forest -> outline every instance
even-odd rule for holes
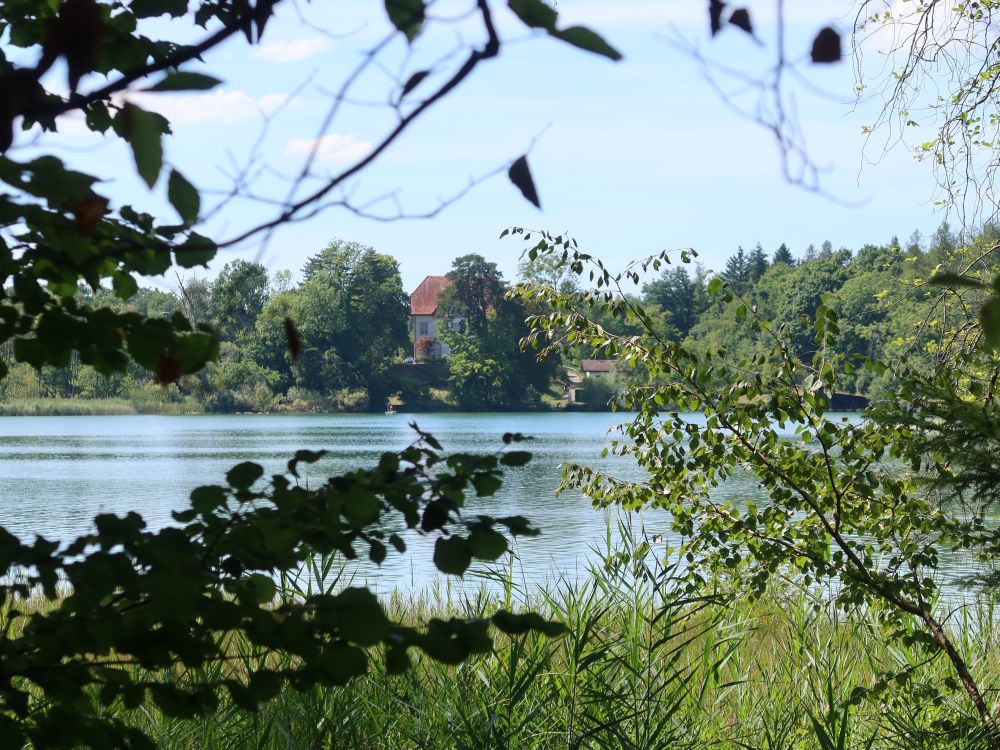
[[[79,303],[166,320],[179,311],[189,320],[210,326],[219,339],[218,357],[199,372],[168,382],[134,364],[125,372],[104,376],[74,356],[68,366],[36,368],[16,362],[0,385],[0,410],[7,413],[112,410],[184,413],[380,411],[390,401],[410,411],[566,408],[568,369],[578,372],[587,352],[580,346],[540,362],[518,345],[529,331],[524,319],[539,311],[510,294],[513,287],[490,261],[475,253],[455,259],[447,275],[454,285],[443,293],[438,315],[463,322],[457,331],[442,325],[452,353],[443,362],[407,367],[401,364],[415,353],[408,298],[395,259],[356,242],[336,240],[308,260],[296,285],[290,271],[271,272],[260,263],[244,260],[229,261],[215,279],[195,276],[179,280],[175,289],[141,287],[124,300],[114,289],[80,290]],[[758,242],[749,252],[739,247],[717,274],[697,264],[677,264],[651,276],[632,297],[656,320],[660,335],[702,351],[722,345],[735,356],[749,355],[761,342],[748,317],[734,314],[741,304],[777,326],[814,318],[817,308],[825,303],[845,321],[837,346],[842,355],[894,360],[906,355],[931,363],[936,334],[923,323],[936,291],[926,283],[936,271],[955,265],[960,247],[966,254],[996,242],[992,226],[967,237],[958,236],[945,223],[926,239],[915,231],[903,244],[894,236],[886,244],[834,249],[828,240],[794,254],[783,244],[768,253]],[[582,383],[570,408],[606,409],[613,394],[645,377],[642,371],[621,371]],[[516,283],[545,283],[563,291],[580,289],[583,283],[558,262],[523,258]],[[892,380],[859,369],[836,384],[838,393],[876,395]],[[797,357],[809,357],[816,347],[810,335],[800,333],[792,340]],[[708,293],[711,278],[719,278],[739,300],[721,301]],[[610,318],[598,319],[608,330],[638,334],[638,329]],[[302,339],[298,353],[289,350],[286,320]]]

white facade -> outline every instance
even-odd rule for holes
[[[429,358],[438,359],[448,355],[450,351],[446,344],[437,338],[438,325],[440,321],[434,315],[412,315],[411,320],[413,327],[415,352],[414,356],[418,359],[417,345],[421,339],[428,338],[432,339],[432,346]]]
[[[413,328],[414,352],[414,357],[418,359],[417,344],[422,338],[429,338],[433,341],[429,359],[437,359],[448,356],[450,352],[449,347],[438,337],[438,333],[445,325],[452,330],[461,330],[462,318],[457,318],[445,320],[432,315],[411,315],[411,324]]]

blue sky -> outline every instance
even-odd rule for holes
[[[397,257],[408,291],[426,274],[446,272],[455,256],[479,251],[513,279],[521,244],[497,238],[503,228],[514,225],[571,233],[590,251],[614,262],[671,248],[695,248],[706,267],[719,268],[739,244],[748,249],[759,241],[769,252],[785,241],[796,256],[828,239],[837,247],[907,238],[915,228],[929,235],[945,216],[932,205],[934,183],[929,168],[898,147],[886,152],[870,143],[866,160],[862,126],[874,119],[879,100],[854,102],[855,78],[849,60],[835,66],[800,66],[804,77],[789,88],[811,158],[822,167],[823,196],[785,182],[772,135],[733,113],[707,83],[693,58],[675,48],[680,37],[722,63],[754,75],[773,59],[774,2],[748,2],[762,45],[732,27],[711,40],[703,0],[562,0],[558,5],[563,25],[586,23],[601,33],[626,56],[617,64],[525,30],[501,3],[496,3],[497,22],[505,44],[500,58],[485,64],[348,187],[352,203],[362,205],[381,195],[395,196],[372,206],[374,211],[420,213],[527,151],[544,210],[527,204],[502,173],[482,183],[433,219],[378,222],[332,207],[308,221],[284,227],[264,244],[256,240],[220,255],[208,275],[235,257],[257,258],[273,270],[297,269],[332,238],[354,239]],[[320,0],[312,3],[285,1],[256,48],[237,38],[207,57],[204,69],[225,81],[217,90],[201,94],[130,94],[142,106],[162,110],[175,123],[166,158],[203,190],[226,190],[235,170],[254,156],[254,193],[280,201],[316,137],[322,138],[317,178],[337,171],[364,154],[392,122],[392,113],[382,106],[397,82],[479,34],[469,23],[435,25],[410,48],[400,36],[387,48],[383,66],[366,74],[327,131],[320,128],[335,91],[362,51],[390,30],[380,2]],[[47,140],[67,162],[105,177],[104,192],[116,203],[128,202],[170,216],[162,198],[164,179],[151,195],[135,174],[125,145],[85,134],[81,123],[65,122],[59,141]],[[800,2],[787,2],[787,46],[793,59],[805,56],[815,30],[828,23],[850,32],[849,2]],[[221,241],[276,213],[270,203],[241,200],[230,204],[200,230]],[[455,17],[472,3],[440,0],[432,10],[439,17]],[[866,63],[872,76],[884,61],[873,50]],[[733,100],[752,108],[756,100],[745,96]]]

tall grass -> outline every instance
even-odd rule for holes
[[[54,397],[46,398],[14,399],[0,402],[0,416],[103,416],[149,414],[181,414],[204,411],[193,398],[178,402],[141,394],[133,398],[106,398],[83,399]]]
[[[411,622],[454,615],[477,616],[510,605],[540,609],[563,622],[568,632],[557,640],[534,634],[499,638],[494,653],[453,667],[414,655],[414,667],[403,676],[390,676],[378,665],[365,677],[346,686],[284,692],[254,716],[224,702],[214,715],[198,721],[174,721],[150,711],[134,712],[131,719],[156,735],[160,747],[293,748],[664,748],[941,749],[975,745],[959,728],[972,722],[961,692],[950,687],[947,663],[889,637],[874,617],[858,612],[839,616],[826,607],[820,594],[787,588],[772,590],[770,598],[751,603],[729,592],[689,597],[674,585],[674,568],[650,563],[644,553],[610,558],[607,567],[595,567],[586,581],[565,582],[532,595],[517,589],[509,572],[498,577],[505,586],[462,596],[439,591],[408,599],[397,594],[386,604],[395,616]],[[983,683],[994,691],[1000,683],[998,637],[989,606],[963,610],[955,628]],[[328,563],[307,577],[309,587],[342,585]],[[263,656],[245,653],[233,642],[241,661],[226,668],[248,670]],[[854,690],[884,684],[877,696],[852,703]],[[307,593],[286,579],[287,595]],[[204,679],[204,673],[168,679]]]
[[[411,654],[414,666],[402,676],[389,676],[375,654],[369,675],[343,686],[284,691],[255,714],[238,709],[223,692],[217,712],[196,720],[172,720],[148,707],[120,714],[153,735],[162,748],[303,748],[474,748],[631,749],[932,750],[984,747],[962,729],[976,723],[945,661],[891,636],[874,615],[860,610],[838,615],[818,592],[778,586],[753,603],[730,590],[687,594],[677,583],[677,568],[655,560],[641,540],[633,540],[630,549],[606,555],[585,580],[565,580],[543,591],[526,591],[516,586],[512,567],[491,572],[489,585],[472,594],[439,588],[411,598],[398,593],[385,602],[393,617],[413,623],[439,617],[486,615],[499,607],[534,608],[562,621],[567,631],[560,639],[533,634],[498,638],[494,652],[453,667]],[[1000,683],[1000,639],[990,602],[956,611],[951,624],[983,687],[995,699]],[[279,667],[286,655],[253,653],[237,638],[231,638],[232,663],[159,676],[180,683],[250,673],[261,660]],[[294,598],[348,584],[332,560],[315,559],[302,575],[281,579],[282,596]],[[855,700],[859,688],[874,690],[863,700]]]

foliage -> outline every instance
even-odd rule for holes
[[[30,545],[3,531],[0,535],[6,609],[0,676],[3,692],[0,734],[4,747],[35,746],[152,747],[151,739],[105,711],[117,705],[134,708],[148,701],[166,716],[186,719],[217,708],[222,687],[237,706],[252,710],[285,689],[308,690],[314,686],[343,684],[367,670],[369,650],[380,645],[389,673],[406,671],[411,647],[452,665],[491,648],[489,622],[511,634],[537,628],[555,635],[561,628],[536,616],[499,612],[491,618],[433,620],[420,626],[392,622],[373,593],[363,588],[346,588],[337,593],[324,589],[276,604],[275,574],[294,572],[312,554],[353,559],[362,554],[376,564],[407,549],[404,528],[435,537],[434,563],[442,572],[461,576],[473,560],[495,560],[508,549],[503,530],[515,535],[538,533],[522,517],[463,516],[466,493],[490,497],[500,486],[501,466],[522,466],[530,454],[515,450],[492,456],[442,455],[433,437],[420,432],[420,441],[398,454],[385,453],[373,470],[355,470],[308,490],[298,482],[301,467],[321,460],[323,452],[299,451],[288,464],[288,472],[265,479],[263,466],[246,461],[231,468],[223,485],[199,487],[191,493],[191,508],[174,514],[176,526],[149,532],[138,514],[96,516],[94,532],[63,546],[40,537]],[[259,661],[254,669],[242,675],[220,672],[211,666],[229,660],[228,636],[236,632]],[[179,669],[188,675],[183,685],[134,676],[138,667],[151,672]],[[56,605],[33,617],[16,603],[40,591]],[[278,652],[286,656],[281,668],[271,669],[266,656]],[[521,436],[507,435],[504,443],[516,442]]]
[[[398,352],[408,344],[409,300],[403,290],[397,262],[392,258],[355,243],[335,241],[306,262],[303,285],[282,295],[278,314],[264,312],[272,327],[269,333],[272,348],[281,341],[285,317],[293,319],[302,337],[302,348],[297,360],[289,356],[281,368],[298,387],[326,392],[344,388],[367,390],[372,405],[382,404],[390,391],[389,366],[398,359]]]
[[[343,682],[366,668],[364,648],[383,642],[391,670],[405,669],[407,647],[421,648],[436,658],[455,661],[490,647],[486,620],[430,622],[423,629],[392,624],[372,594],[361,588],[273,608],[273,569],[293,569],[311,549],[354,556],[353,543],[364,544],[375,562],[387,555],[384,531],[371,525],[388,513],[399,513],[405,526],[439,534],[434,562],[444,571],[461,574],[473,557],[493,559],[506,549],[496,523],[518,533],[531,530],[522,519],[459,519],[466,485],[487,496],[500,485],[498,466],[524,463],[523,451],[482,459],[459,456],[440,461],[432,437],[424,445],[384,458],[378,469],[335,478],[317,490],[307,491],[280,474],[266,488],[254,489],[264,470],[256,464],[239,464],[227,474],[228,486],[199,488],[173,528],[148,533],[138,515],[96,517],[96,531],[64,547],[39,537],[29,545],[0,528],[0,556],[7,618],[0,647],[0,745],[7,746],[151,746],[150,739],[104,712],[119,701],[134,707],[147,698],[168,716],[189,716],[218,704],[211,669],[198,676],[189,690],[134,678],[128,667],[198,670],[227,658],[225,634],[238,630],[262,653],[281,648],[296,658],[282,672],[263,668],[224,683],[236,704],[251,707],[284,687]],[[250,373],[268,383],[271,369],[238,359],[207,370],[220,356],[220,344],[209,325],[213,313],[235,339],[250,336],[263,293],[261,270],[251,264],[229,266],[214,291],[205,282],[184,285],[181,305],[172,311],[123,309],[102,295],[106,284],[123,303],[138,295],[137,276],[161,276],[173,266],[189,269],[211,262],[221,244],[230,246],[317,210],[325,195],[365,168],[427,110],[501,50],[489,5],[478,1],[473,16],[482,23],[483,40],[376,145],[316,191],[223,244],[195,231],[206,215],[199,189],[165,159],[164,137],[171,134],[170,121],[132,101],[131,92],[209,91],[222,81],[189,68],[234,36],[260,43],[278,0],[204,1],[136,0],[129,2],[8,0],[0,5],[0,334],[0,383],[11,373],[10,362],[34,367],[40,382],[52,376],[90,388],[84,373],[120,376],[144,390],[143,370],[168,385],[202,371],[205,387]],[[52,154],[44,133],[59,130],[67,115],[128,147],[139,178],[150,188],[163,183],[175,215],[165,220],[102,196],[99,176],[76,171]],[[321,272],[298,302],[306,315],[318,303],[333,300],[344,311],[357,312],[368,287],[387,290],[385,305],[398,303],[394,263],[379,255],[376,272],[340,296]],[[331,351],[317,322],[311,345],[325,379],[345,369],[337,360],[356,355],[366,378],[377,383],[382,353],[400,343],[396,329],[374,343],[362,328],[345,352]],[[512,9],[524,23],[578,48],[616,60],[620,55],[597,34],[582,27],[562,27],[556,11],[540,0],[518,0]],[[409,44],[417,41],[426,21],[425,0],[385,3],[388,19]],[[49,599],[65,594],[58,608],[26,618],[15,604],[39,585]],[[510,631],[549,627],[540,618],[499,613],[493,620]],[[294,322],[284,319],[287,345],[295,360],[299,345]],[[42,155],[19,161],[18,149],[29,141]],[[319,456],[300,452],[288,467],[293,478],[299,465]],[[521,157],[516,187],[530,183],[527,161]],[[209,30],[201,40],[187,44],[193,24]]]
[[[566,252],[598,277],[606,310],[644,326],[644,337],[621,337],[598,327],[573,309],[581,295],[563,295],[543,287],[525,287],[519,293],[546,303],[554,313],[533,317],[531,340],[556,348],[571,336],[617,358],[625,366],[640,362],[655,379],[655,386],[628,388],[617,403],[637,413],[626,429],[627,440],[612,443],[615,452],[633,457],[649,474],[648,482],[628,482],[589,467],[570,466],[564,485],[581,488],[598,506],[618,505],[628,510],[649,507],[669,511],[673,531],[685,539],[681,551],[690,563],[688,586],[696,592],[715,574],[756,595],[763,594],[774,575],[793,575],[805,584],[834,584],[833,602],[844,611],[863,606],[907,643],[917,643],[932,657],[946,657],[974,712],[967,731],[976,727],[996,738],[997,722],[965,654],[960,652],[931,607],[939,592],[935,573],[941,555],[957,550],[988,561],[995,552],[1000,535],[981,514],[971,516],[940,505],[920,487],[918,470],[934,468],[920,455],[905,450],[916,439],[908,427],[873,419],[857,422],[828,419],[829,401],[841,374],[855,366],[832,346],[839,335],[839,317],[825,302],[817,306],[811,326],[815,349],[806,360],[799,355],[793,323],[776,325],[753,312],[716,277],[708,289],[720,293],[769,345],[744,357],[730,357],[723,348],[712,346],[702,353],[659,336],[641,309],[621,293],[623,283],[636,277],[633,266],[616,275],[566,241],[543,233],[533,248],[539,253]],[[762,491],[738,504],[719,502],[714,491],[735,472],[753,472]],[[853,696],[856,701],[880,691],[878,682]],[[834,274],[839,262],[835,256],[822,261]],[[902,458],[912,459],[912,473],[900,468]],[[641,263],[645,268],[664,259],[658,255]],[[867,367],[878,372],[885,365],[869,360]]]
[[[508,297],[508,286],[494,264],[474,253],[456,259],[448,276],[451,283],[441,294],[438,308],[443,318],[439,323],[440,336],[450,349],[448,358],[449,380],[452,396],[460,407],[470,409],[504,409],[536,405],[549,384],[559,363],[557,359],[539,362],[534,352],[520,350],[517,342],[529,332],[524,322],[528,313],[521,301]]]
[[[677,329],[678,335],[683,338],[688,335],[708,306],[709,302],[706,290],[707,274],[701,267],[697,267],[693,279],[685,266],[679,266],[672,269],[665,269],[658,279],[645,285],[642,290],[644,300],[667,312],[669,322]],[[559,291],[574,291],[563,289]]]
[[[385,608],[390,619],[407,624],[439,619],[484,617],[497,609],[536,610],[562,623],[567,632],[556,640],[537,632],[496,636],[491,654],[475,654],[462,665],[448,665],[411,650],[412,668],[399,676],[375,667],[348,685],[282,691],[254,712],[244,711],[223,690],[217,710],[193,720],[172,719],[151,707],[130,711],[119,705],[109,710],[153,736],[160,748],[287,748],[290,736],[300,746],[364,747],[687,748],[733,747],[742,750],[813,750],[830,747],[875,750],[944,750],[963,746],[955,735],[936,732],[934,726],[961,718],[955,688],[947,688],[948,666],[939,660],[927,663],[923,650],[886,637],[878,622],[858,609],[844,617],[826,607],[822,594],[778,584],[756,603],[721,588],[691,602],[677,585],[678,557],[637,529],[622,528],[622,544],[593,550],[594,564],[580,574],[531,591],[519,587],[514,569],[506,563],[485,573],[489,588],[458,594],[445,586],[427,587],[418,594],[396,594]],[[1000,679],[993,655],[999,640],[988,602],[964,613],[956,629],[992,685]],[[233,676],[255,671],[262,661],[236,636],[228,643],[233,659],[217,668]],[[877,702],[851,703],[852,691],[898,671],[913,672],[909,685],[889,684]],[[347,578],[351,573],[318,557],[313,563],[314,577]],[[299,597],[311,584],[291,579],[279,587],[279,597]],[[938,704],[922,699],[923,685],[940,685],[948,698]],[[183,674],[156,673],[159,680],[183,686]],[[291,657],[273,654],[270,668],[281,668]]]
[[[240,259],[226,263],[211,287],[211,308],[212,320],[220,336],[231,339],[245,338],[251,335],[255,328],[256,321],[269,297],[269,279],[267,270],[260,264]]]

